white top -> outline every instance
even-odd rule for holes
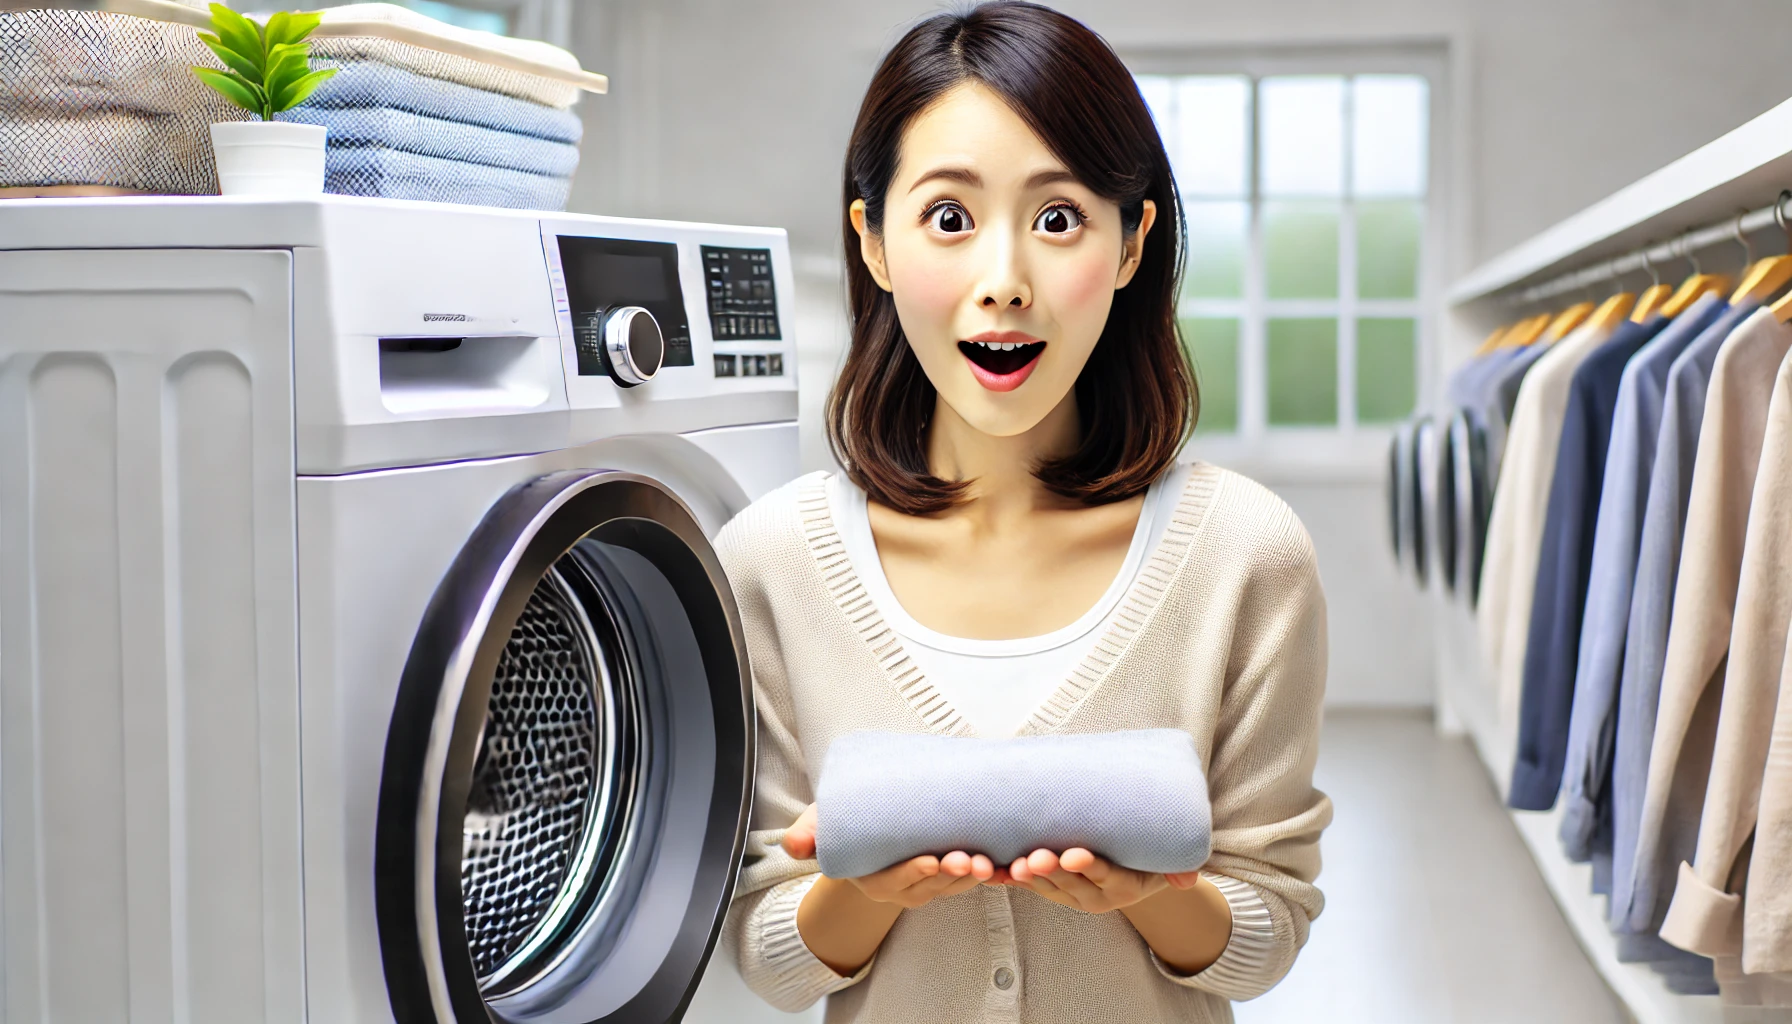
[[[1100,628],[1119,603],[1167,528],[1193,466],[1179,463],[1149,487],[1127,555],[1117,575],[1099,600],[1073,623],[1041,636],[1001,640],[967,639],[938,632],[919,623],[900,605],[884,573],[869,520],[867,494],[840,473],[830,476],[828,498],[849,559],[876,606],[921,672],[982,736],[1012,736],[1079,663],[1096,640]]]

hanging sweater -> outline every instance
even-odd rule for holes
[[[1264,489],[1227,471],[1200,464],[1190,476],[1164,534],[1085,658],[1028,718],[1021,735],[1173,727],[1193,735],[1206,770],[1213,810],[1213,856],[1203,870],[1234,906],[1231,942],[1218,962],[1192,977],[1163,966],[1122,914],[1085,914],[1018,888],[985,886],[902,913],[873,960],[852,977],[836,976],[807,949],[796,927],[797,906],[818,875],[815,861],[794,861],[778,846],[784,830],[813,799],[816,772],[835,737],[860,729],[972,735],[970,724],[923,675],[878,611],[847,557],[822,473],[801,478],[755,503],[721,532],[716,547],[737,594],[753,666],[759,722],[758,777],[748,853],[724,935],[748,985],[775,1006],[795,1011],[828,994],[828,1023],[907,1024],[918,1021],[1049,1022],[1230,1022],[1229,1000],[1258,996],[1288,971],[1320,909],[1318,837],[1332,815],[1329,800],[1312,786],[1326,662],[1325,613],[1311,542],[1290,509]]]

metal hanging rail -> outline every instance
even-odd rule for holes
[[[1668,241],[1597,264],[1564,274],[1519,292],[1512,300],[1519,304],[1530,304],[1571,293],[1639,271],[1648,271],[1663,264],[1691,258],[1689,254],[1721,244],[1743,242],[1745,235],[1771,227],[1785,228],[1788,209],[1785,205],[1792,195],[1791,190],[1781,193],[1776,205],[1743,213],[1725,222],[1690,230]],[[1792,234],[1788,234],[1788,244],[1792,247]]]

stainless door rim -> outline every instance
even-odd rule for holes
[[[484,1001],[465,947],[459,871],[442,871],[443,863],[458,864],[474,737],[482,724],[496,663],[531,593],[575,544],[607,524],[639,524],[653,529],[632,531],[646,548],[660,544],[689,553],[687,571],[667,574],[699,626],[699,644],[718,718],[717,799],[734,794],[734,834],[706,836],[703,864],[720,878],[717,905],[702,959],[713,945],[744,843],[754,755],[752,694],[744,638],[730,587],[693,514],[666,488],[643,475],[590,469],[549,474],[519,485],[494,504],[450,568],[430,604],[407,661],[388,734],[376,842],[376,906],[388,987],[397,1019],[465,1023],[501,1020]],[[723,732],[723,717],[741,726],[738,743]],[[676,993],[680,1006],[690,993]]]

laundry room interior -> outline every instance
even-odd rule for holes
[[[891,52],[926,19],[975,9],[916,0],[417,0],[321,7],[306,69],[331,70],[279,106],[273,22],[243,67],[220,52],[240,41],[198,0],[0,1],[0,1022],[819,1023],[937,1019],[899,917],[881,959],[821,959],[797,888],[784,933],[753,936],[767,903],[743,910],[754,868],[788,854],[789,794],[762,785],[821,770],[781,759],[800,746],[785,670],[779,575],[807,575],[723,531],[803,475],[832,475],[794,501],[821,558],[817,512],[856,486],[873,557],[899,513],[841,463],[850,363],[867,265],[844,161]],[[1792,478],[1792,68],[1777,0],[1261,0],[1050,0],[1112,47],[1148,111],[1177,189],[1150,229],[1181,238],[1173,317],[1200,399],[1177,459],[1253,480],[1299,518],[1322,588],[1323,709],[1306,763],[1331,815],[1312,853],[1323,911],[1258,900],[1289,952],[1260,985],[1178,976],[1155,937],[1118,923],[1133,951],[1164,1019],[1262,1024],[1706,1024],[1792,1020],[1792,701]],[[983,916],[953,961],[975,962],[979,1021],[1095,1020],[1045,1002],[1054,953],[983,965]],[[225,159],[237,126],[315,129],[318,188]],[[830,616],[907,641],[890,554],[888,582],[833,595]],[[890,638],[874,654],[904,693],[925,683]],[[188,71],[268,77],[246,101]],[[965,732],[911,693],[917,731]],[[1227,837],[1214,773],[1213,865]]]

